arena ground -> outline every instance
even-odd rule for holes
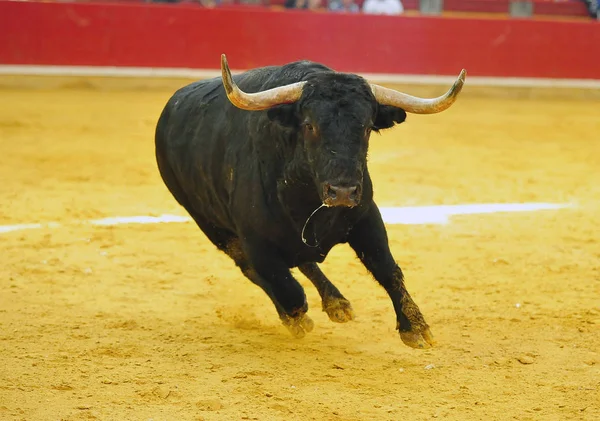
[[[345,325],[333,324],[322,311],[316,290],[302,276],[316,328],[304,340],[294,340],[280,324],[268,298],[211,245],[192,223],[92,227],[76,221],[113,216],[184,214],[161,182],[154,162],[153,135],[156,119],[172,90],[89,90],[76,84],[67,89],[0,91],[0,194],[0,225],[59,222],[64,226],[0,233],[0,420],[339,420],[356,421],[445,419],[450,420],[599,420],[600,416],[600,124],[598,101],[503,98],[486,98],[466,93],[449,112],[433,116],[409,116],[407,123],[372,139],[370,160],[379,206],[531,202],[570,203],[574,208],[536,212],[456,216],[446,225],[389,225],[390,244],[406,275],[408,288],[428,319],[439,344],[433,350],[419,351],[404,347],[395,331],[393,308],[384,291],[370,278],[346,245],[336,248],[322,266],[354,306],[358,319]]]

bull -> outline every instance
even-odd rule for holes
[[[320,63],[301,61],[253,69],[232,77],[226,57],[221,55],[221,77],[193,82],[177,90],[167,102],[157,122],[155,134],[155,153],[160,176],[175,200],[183,207],[214,246],[229,256],[245,276],[264,291],[272,301],[281,321],[295,337],[301,338],[313,329],[304,290],[290,271],[295,267],[313,283],[322,299],[322,309],[334,323],[348,322],[356,316],[351,304],[318,266],[335,245],[347,243],[370,273],[389,295],[396,314],[396,327],[403,343],[418,350],[434,346],[433,335],[421,311],[406,289],[403,272],[390,251],[387,232],[378,207],[373,199],[373,187],[367,164],[367,153],[371,134],[405,122],[406,113],[427,114],[442,112],[453,104],[462,88],[467,73],[463,70],[451,88],[439,98],[423,99],[370,83],[358,75],[338,72]]]

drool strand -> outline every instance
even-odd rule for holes
[[[314,216],[316,212],[322,208],[328,206],[323,203],[319,207],[315,209],[307,219],[303,227],[301,234],[301,236],[303,243],[310,247],[318,247],[319,243],[318,241],[315,245],[309,245],[307,241],[304,236],[304,233],[310,219]]]

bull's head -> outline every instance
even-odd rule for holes
[[[363,174],[366,164],[368,142],[371,132],[391,127],[406,120],[406,112],[418,114],[433,114],[446,110],[454,103],[463,86],[467,71],[462,70],[457,80],[447,93],[437,98],[429,99],[419,98],[368,82],[357,75],[332,72],[315,73],[308,80],[255,93],[246,93],[240,90],[233,79],[224,53],[221,58],[222,79],[228,97],[232,104],[244,110],[268,110],[269,118],[289,127],[297,128],[299,139],[324,206],[343,206],[352,207],[358,205],[361,199]]]

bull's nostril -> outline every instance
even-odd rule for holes
[[[331,198],[331,199],[335,199],[337,196],[337,190],[335,187],[329,186],[327,189],[327,196]]]
[[[357,203],[359,199],[360,194],[360,190],[359,186],[352,186],[346,187],[338,186],[327,184],[324,190],[324,196],[328,201],[328,203],[336,203],[342,205],[348,205],[351,203]]]

